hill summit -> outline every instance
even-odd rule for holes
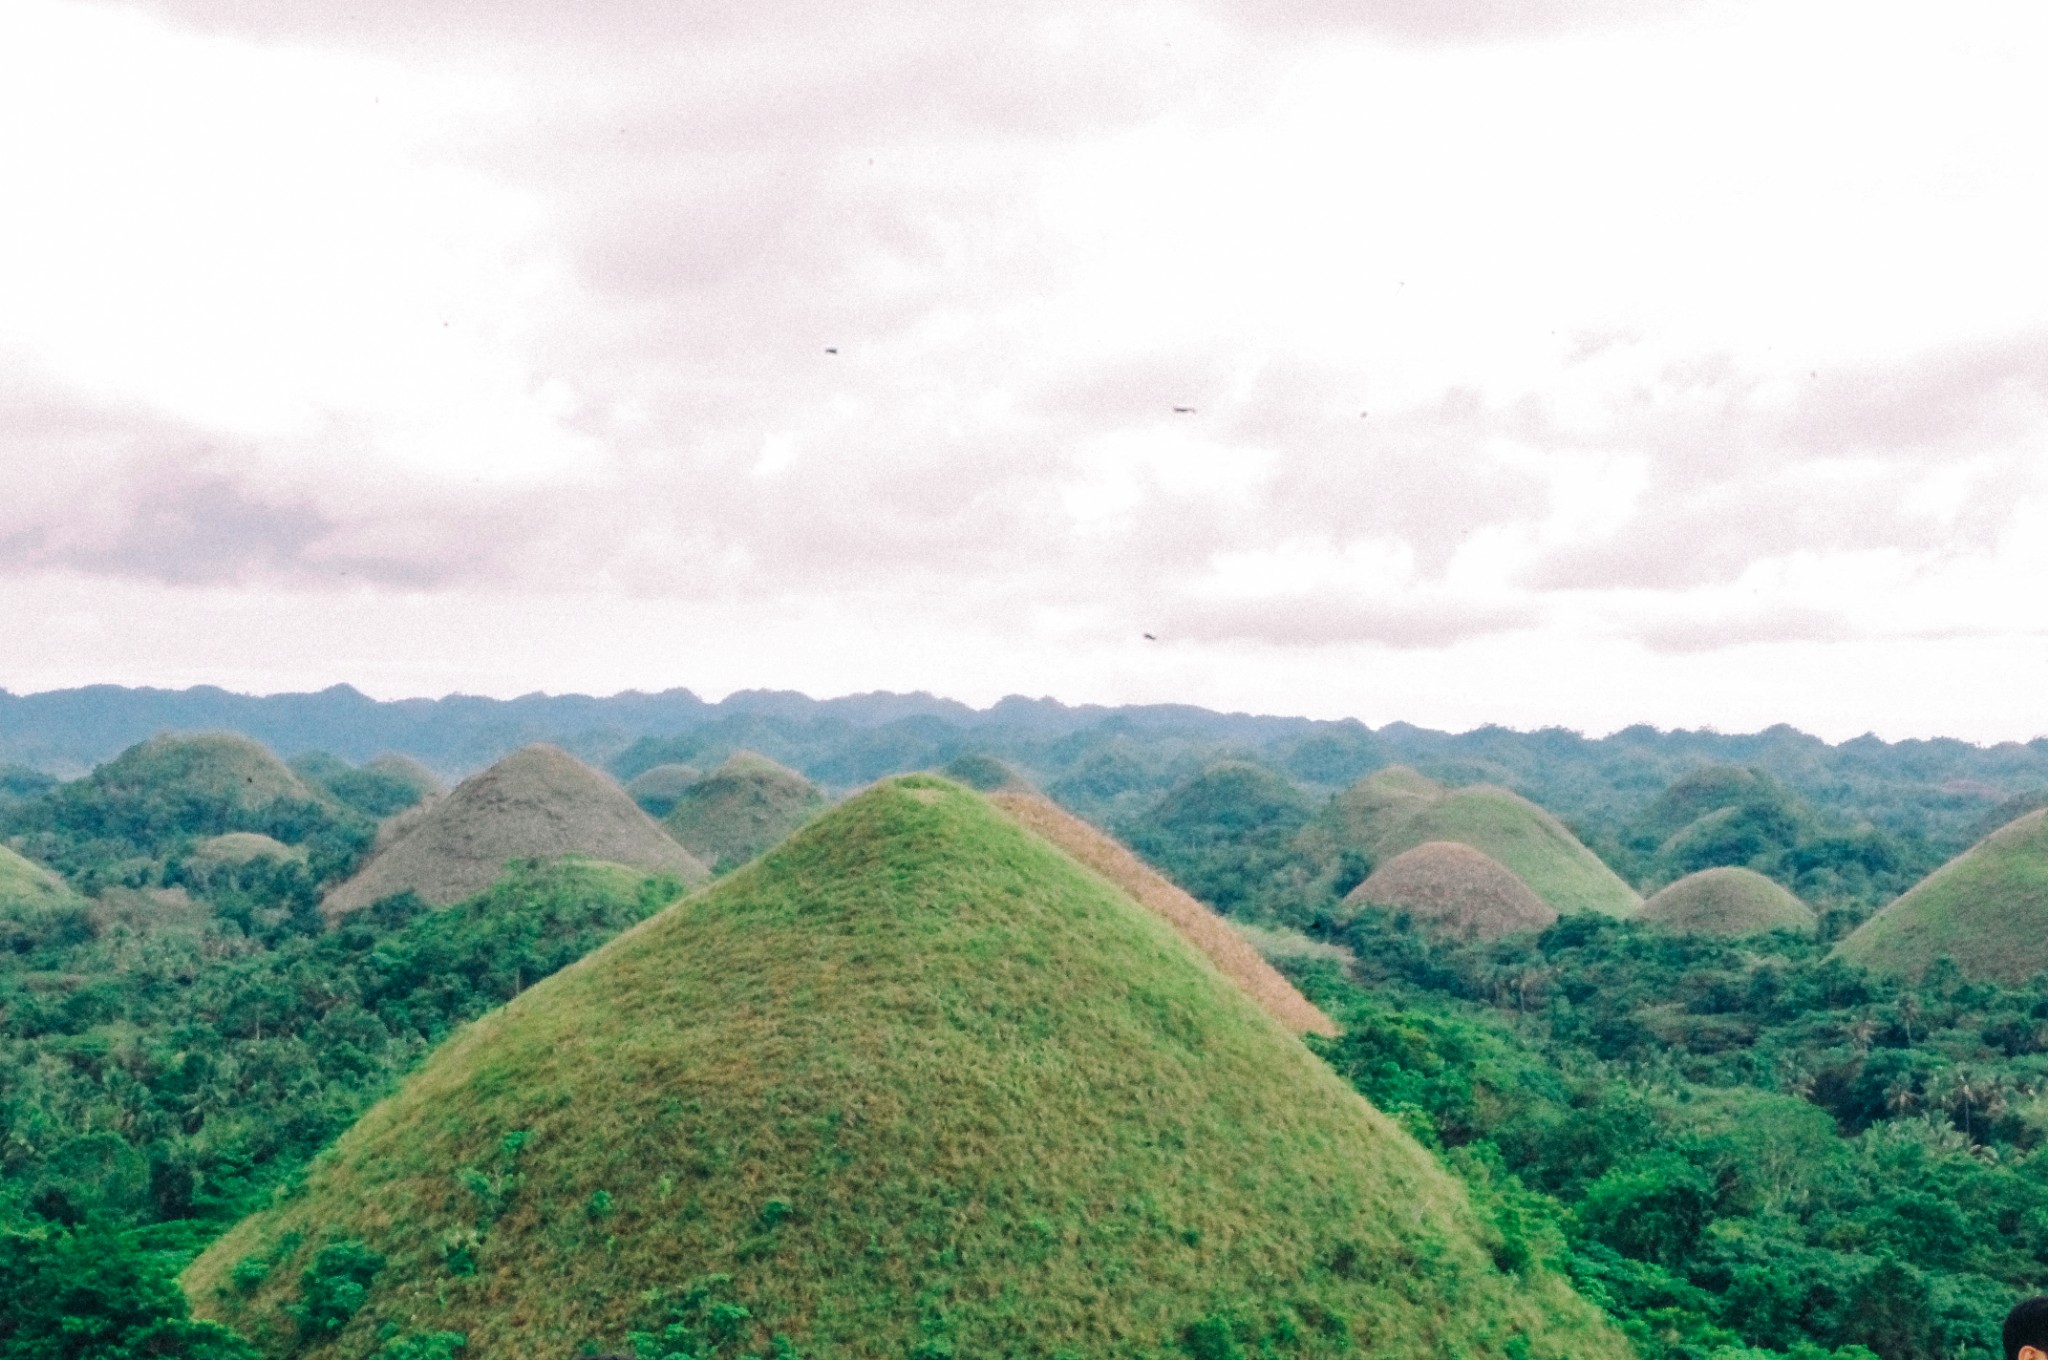
[[[1488,940],[1527,930],[1542,930],[1556,921],[1559,914],[1498,861],[1471,846],[1451,841],[1428,841],[1387,860],[1346,896],[1345,907],[1354,910],[1376,905],[1407,914],[1426,931],[1462,938]]]
[[[804,777],[766,757],[745,751],[734,754],[712,773],[683,789],[663,823],[669,833],[715,872],[724,872],[745,863],[792,832],[825,804],[822,793]]]
[[[432,904],[447,905],[489,888],[512,859],[574,856],[617,863],[649,872],[673,874],[690,884],[707,878],[705,867],[650,820],[616,782],[553,746],[533,745],[517,751],[469,779],[411,820],[353,877],[329,894],[323,906],[331,913],[346,912],[407,890]]]
[[[1818,926],[1816,916],[1807,905],[1772,879],[1747,868],[1729,866],[1700,870],[1667,886],[1647,900],[1637,919],[1681,933],[1736,937],[1786,929],[1812,934]]]
[[[1461,843],[1489,855],[1560,914],[1591,911],[1618,917],[1632,916],[1642,902],[1637,893],[1550,813],[1507,789],[1489,785],[1448,788],[1405,767],[1389,767],[1361,780],[1338,795],[1303,835],[1304,844],[1325,854],[1362,850],[1376,865],[1433,840]]]
[[[1490,1229],[1435,1160],[1223,977],[1164,922],[969,791],[930,776],[904,776],[855,797],[712,889],[688,897],[456,1035],[312,1167],[301,1189],[239,1225],[188,1268],[184,1283],[199,1312],[230,1320],[272,1355],[328,1360],[431,1333],[460,1333],[480,1357],[618,1352],[628,1331],[649,1335],[648,1353],[862,1357],[1231,1355],[1432,1357],[1455,1354],[1622,1360],[1628,1345],[1556,1276],[1497,1267]]]
[[[1834,955],[1874,971],[1917,979],[1938,957],[1952,957],[1966,977],[2019,984],[2048,968],[2048,809],[2020,816],[1951,861],[1870,918],[1838,944]]]

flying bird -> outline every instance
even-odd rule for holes
[[[824,351],[826,354],[833,355],[837,355],[840,351],[835,347],[827,346]]]
[[[1158,641],[1155,635],[1148,632],[1142,634],[1144,639],[1150,641]]]
[[[1189,406],[1181,406],[1177,405],[1172,407],[1172,411],[1177,414],[1196,414],[1196,408]]]

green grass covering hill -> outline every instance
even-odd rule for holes
[[[2018,818],[1944,866],[1860,926],[1836,947],[1836,956],[1876,972],[1917,980],[1937,958],[1952,957],[1967,977],[2017,983],[2048,969],[2048,811],[2035,811]]]
[[[1680,933],[1736,937],[1778,930],[1793,930],[1811,935],[1818,925],[1813,911],[1783,887],[1755,871],[1739,867],[1717,867],[1696,872],[1665,887],[1646,901],[1637,919]]]
[[[1590,911],[1623,918],[1640,906],[1639,896],[1551,814],[1507,790],[1482,784],[1448,791],[1410,771],[1383,771],[1340,795],[1319,825],[1319,834],[1342,846],[1357,847],[1377,864],[1430,841],[1453,841],[1473,847],[1499,862],[1560,914]]]
[[[916,775],[865,792],[720,885],[685,900],[459,1034],[313,1167],[301,1191],[239,1225],[188,1269],[184,1282],[199,1312],[234,1320],[273,1356],[366,1356],[384,1333],[465,1335],[470,1356],[572,1355],[585,1345],[616,1351],[629,1328],[655,1334],[643,1354],[801,1354],[820,1357],[1291,1355],[1623,1357],[1627,1345],[1560,1281],[1516,1256],[1428,1155],[1207,964],[1170,926],[958,786]]]
[[[48,870],[4,846],[0,846],[0,911],[18,909],[32,911],[44,908],[75,904],[79,899],[63,881]]]
[[[655,766],[635,776],[624,785],[628,793],[650,816],[658,818],[666,817],[686,789],[703,777],[703,772],[695,766],[673,762]]]
[[[724,873],[750,860],[797,829],[824,805],[823,793],[802,776],[762,756],[743,751],[731,757],[716,770],[683,790],[663,824],[668,833],[715,872]]]

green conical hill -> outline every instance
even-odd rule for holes
[[[184,1282],[200,1313],[231,1320],[275,1356],[367,1356],[385,1333],[461,1332],[472,1356],[549,1356],[620,1350],[624,1331],[669,1317],[734,1334],[718,1356],[762,1355],[779,1334],[806,1357],[1087,1356],[1110,1360],[1196,1355],[1626,1357],[1627,1344],[1555,1276],[1503,1274],[1459,1185],[1167,925],[964,788],[914,775],[863,792],[713,889],[687,898],[458,1034],[312,1167],[301,1190],[239,1225],[191,1266]],[[324,1250],[327,1279],[367,1279],[360,1307],[336,1335],[302,1334],[288,1307],[355,1298],[344,1289],[301,1294]]]
[[[139,801],[156,794],[173,793],[195,801],[246,810],[262,809],[281,802],[311,802],[316,796],[311,788],[265,747],[245,737],[232,733],[164,734],[134,746],[90,774],[86,781],[107,798]]]
[[[825,804],[823,794],[804,777],[761,755],[740,751],[707,776],[683,790],[663,824],[671,835],[716,872],[724,872],[748,861],[796,830]]]
[[[1631,916],[1640,906],[1640,897],[1550,813],[1506,789],[1482,784],[1449,790],[1404,767],[1393,767],[1363,779],[1332,800],[1302,841],[1322,857],[1346,850],[1363,851],[1376,865],[1431,841],[1449,841],[1467,845],[1492,857],[1560,914],[1593,911],[1619,917]]]
[[[1451,841],[1431,841],[1404,851],[1381,865],[1345,897],[1344,906],[1351,911],[1380,907],[1407,914],[1426,931],[1460,938],[1488,940],[1519,932],[1544,929],[1556,921],[1559,913],[1494,858],[1468,845]]]
[[[1810,934],[1818,927],[1813,911],[1781,885],[1761,874],[1743,867],[1717,867],[1690,874],[1655,893],[1645,903],[1637,919],[1680,933],[1734,937],[1780,930],[1795,930]]]
[[[2034,811],[2016,819],[1948,863],[1869,919],[1836,946],[1835,956],[1878,972],[1917,979],[1939,956],[1952,957],[1967,977],[2018,983],[2048,968],[2048,811]]]
[[[940,770],[941,775],[981,792],[1012,791],[1029,791],[1031,784],[1006,762],[994,756],[977,752],[959,755]]]
[[[490,887],[511,860],[573,856],[621,864],[650,873],[667,873],[693,884],[708,876],[704,866],[666,835],[614,781],[553,746],[534,745],[512,753],[395,828],[360,872],[329,894],[323,907],[331,913],[347,912],[408,890],[430,904],[449,905]]]
[[[269,857],[280,861],[306,858],[303,849],[286,845],[269,836],[252,832],[232,832],[202,840],[193,847],[194,859],[215,864],[242,865],[263,857]]]
[[[635,776],[625,784],[626,790],[643,809],[656,818],[666,817],[689,786],[699,781],[703,773],[700,769],[688,764],[671,762],[656,765]]]
[[[5,846],[0,844],[0,911],[16,908],[32,909],[75,904],[80,900],[70,887],[54,873]]]

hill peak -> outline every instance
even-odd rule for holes
[[[961,786],[908,775],[853,797],[747,868],[667,909],[463,1031],[332,1147],[298,1191],[229,1232],[186,1272],[196,1309],[227,1318],[269,1350],[320,1360],[368,1352],[384,1329],[462,1332],[475,1355],[560,1355],[616,1349],[625,1330],[704,1324],[706,1298],[719,1302],[736,1347],[758,1353],[780,1334],[803,1355],[1078,1354],[1125,1360],[1171,1353],[1220,1313],[1243,1313],[1261,1355],[1466,1353],[1621,1359],[1627,1344],[1554,1276],[1503,1274],[1461,1189],[1416,1143],[1222,977],[1165,923]],[[287,1310],[317,1253],[339,1241],[359,1242],[364,1284],[334,1331],[306,1337]]]
[[[389,841],[356,876],[330,893],[324,905],[331,914],[352,910],[405,890],[431,903],[447,905],[490,887],[511,859],[575,856],[618,863],[653,873],[669,873],[691,884],[707,876],[703,865],[666,835],[614,781],[553,745],[534,745],[519,749],[461,784],[449,795],[417,814],[403,834]]]

